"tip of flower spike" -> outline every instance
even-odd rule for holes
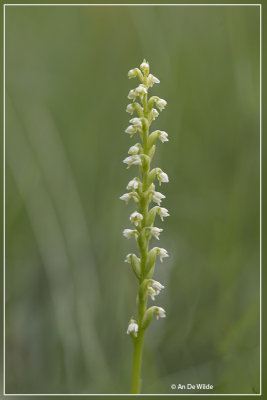
[[[143,75],[148,75],[149,71],[149,63],[144,59],[140,66],[141,71],[145,74]]]

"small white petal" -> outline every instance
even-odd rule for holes
[[[138,236],[138,232],[135,230],[128,229],[124,229],[123,234],[124,237],[128,239],[132,238],[133,237],[137,238]]]
[[[128,95],[128,99],[133,100],[135,100],[137,96],[137,94],[135,90],[136,89],[132,89],[132,91],[131,89]]]
[[[158,240],[159,240],[159,236],[160,234],[163,230],[163,229],[155,227],[151,227],[153,228],[150,228],[150,232],[152,236],[153,236]]]
[[[160,248],[156,247],[153,249],[156,249],[156,252],[159,257],[161,262],[163,262],[163,258],[169,257],[167,250],[163,249],[165,248]]]
[[[138,326],[137,322],[133,319],[131,319],[128,326],[127,333],[128,335],[131,334],[135,337],[137,337],[138,330]]]
[[[134,155],[130,156],[124,159],[123,162],[124,163],[128,164],[128,165],[127,169],[128,168],[133,165],[141,165],[142,161],[140,156],[138,155]]]
[[[137,131],[137,128],[135,126],[131,125],[127,127],[125,131],[127,133],[132,137]]]
[[[141,97],[145,94],[147,94],[147,88],[142,84],[141,84],[135,89],[135,93]]]
[[[129,192],[131,193],[126,193],[121,196],[120,199],[126,202],[127,205],[132,197],[137,204],[139,201],[138,194],[135,192]]]
[[[160,99],[160,97],[156,102],[156,104],[159,110],[161,111],[166,107],[167,103],[164,99]]]
[[[130,199],[131,199],[131,195],[128,193],[123,194],[120,198],[122,200],[126,202],[127,205]]]
[[[153,83],[160,83],[160,80],[156,77],[151,74],[149,74],[147,78],[147,85],[151,87],[155,84]]]
[[[158,116],[159,115],[158,111],[154,108],[152,108],[151,112],[152,120],[155,120]]]
[[[130,215],[130,220],[134,225],[138,226],[138,224],[139,224],[142,219],[143,221],[143,215],[136,211],[134,212]]]
[[[135,127],[142,127],[142,120],[139,118],[132,118],[130,121],[131,124]]]
[[[130,113],[132,115],[135,109],[135,108],[131,102],[130,104],[128,104],[126,108],[126,112]]]
[[[162,182],[164,183],[169,182],[168,175],[165,173],[159,168],[157,168],[157,175],[160,186]]]
[[[167,141],[168,141],[168,134],[164,131],[158,131],[159,133],[159,138],[161,141],[163,143]]]
[[[152,195],[152,200],[159,205],[160,205],[161,201],[162,201],[162,199],[166,198],[166,196],[159,192],[155,192],[155,190]]]
[[[133,190],[131,191],[138,189],[139,185],[141,184],[139,180],[137,179],[139,178],[135,178],[131,180],[128,184],[126,188],[128,189],[126,190]]]
[[[137,73],[137,72],[136,68],[129,70],[128,75],[129,79],[136,77]]]
[[[162,289],[165,287],[158,282],[159,281],[151,280],[148,286],[148,293],[151,297],[153,301],[155,300],[155,296],[159,294]]]
[[[128,152],[128,154],[132,155],[136,155],[137,154],[141,151],[142,147],[140,143],[137,143],[133,146],[131,146]]]
[[[161,318],[165,318],[166,317],[166,313],[164,309],[161,307],[155,307],[156,317],[157,319]]]
[[[159,207],[158,212],[159,215],[162,221],[163,221],[163,218],[169,216],[168,210],[165,208],[163,208]]]

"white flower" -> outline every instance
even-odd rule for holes
[[[137,128],[142,127],[142,122],[141,118],[135,118],[137,117],[133,118],[130,120],[130,122],[133,126]]]
[[[159,138],[161,141],[163,143],[167,141],[168,141],[168,134],[164,131],[158,131],[159,133]]]
[[[132,238],[133,237],[137,238],[138,236],[138,232],[135,230],[128,229],[124,229],[123,234],[124,237],[128,239]]]
[[[143,215],[136,211],[134,212],[130,215],[130,220],[135,226],[139,226],[138,225],[141,220],[143,220]]]
[[[168,175],[165,173],[159,168],[157,168],[157,175],[160,186],[162,182],[164,183],[169,182]]]
[[[152,120],[155,120],[158,116],[159,115],[158,111],[154,108],[152,108],[151,113]]]
[[[159,240],[159,236],[160,234],[163,230],[163,229],[155,227],[151,227],[150,230],[151,235],[155,237],[158,241]]]
[[[130,264],[131,264],[131,257],[135,255],[131,253],[127,255],[125,260],[123,261]],[[139,258],[136,256],[135,256],[138,261],[140,262],[140,258]]]
[[[167,250],[163,249],[165,248],[160,248],[156,247],[153,249],[156,250],[156,254],[159,256],[161,262],[163,262],[163,258],[169,257]]]
[[[135,89],[134,89],[130,90],[130,91],[128,95],[128,99],[132,100],[136,101],[135,100],[137,96],[137,94]]]
[[[131,125],[127,127],[125,131],[127,133],[132,137],[137,131],[137,128],[135,126]]]
[[[164,309],[161,307],[154,307],[154,311],[156,312],[156,316],[157,320],[160,318],[164,318],[166,317],[166,313]]]
[[[128,336],[130,334],[134,336],[135,337],[137,337],[138,329],[138,325],[136,321],[132,318],[131,319],[128,326],[127,332]]]
[[[126,108],[126,112],[130,113],[132,115],[135,109],[134,105],[132,104],[134,103],[129,103],[131,104],[128,104]]]
[[[126,188],[127,190],[131,190],[133,191],[137,189],[138,189],[139,185],[141,184],[138,178],[136,178],[136,177],[132,179],[128,184]]]
[[[155,84],[153,83],[160,83],[160,80],[151,74],[149,74],[147,78],[147,85],[151,87]]]
[[[128,152],[128,154],[133,155],[134,155],[138,154],[141,149],[141,147],[140,143],[137,143],[133,146],[131,146]]]
[[[136,77],[137,73],[137,72],[136,68],[129,70],[128,75],[129,79]]]
[[[152,196],[152,200],[159,205],[160,205],[160,204],[162,200],[162,199],[166,198],[166,196],[159,192],[154,192]]]
[[[163,99],[158,98],[156,101],[156,105],[161,112],[166,106],[167,104],[167,102]]]
[[[158,214],[160,217],[163,222],[163,218],[169,216],[168,210],[165,208],[163,208],[159,207],[158,210]]]
[[[140,96],[141,97],[145,94],[147,94],[147,88],[142,84],[140,84],[135,90],[136,94]]]
[[[155,300],[155,298],[154,296],[158,295],[163,288],[164,290],[164,286],[162,285],[158,282],[154,280],[151,280],[148,286],[148,293],[153,301]]]
[[[129,193],[126,193],[121,196],[120,199],[126,202],[127,205],[132,197],[136,203],[140,200],[139,199],[137,193],[133,192]]]
[[[129,201],[130,201],[131,197],[130,193],[127,193],[123,194],[121,197],[120,195],[120,199],[126,202],[127,205]]]
[[[145,61],[147,60],[143,60],[143,61],[140,66],[140,68],[144,74],[147,74],[149,71],[149,66],[148,62]]]
[[[128,164],[127,170],[130,166],[135,165],[141,165],[142,161],[140,156],[138,155],[134,155],[130,156],[124,159],[123,162],[124,163]]]

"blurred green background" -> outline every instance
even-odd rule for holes
[[[153,165],[160,167],[169,174],[170,184],[161,186],[166,198],[163,204],[172,215],[158,227],[165,227],[158,245],[169,250],[170,258],[156,268],[156,278],[167,287],[154,302],[167,310],[167,319],[152,322],[146,336],[143,369],[143,393],[174,393],[170,384],[207,383],[214,385],[214,393],[259,393],[259,7],[6,7],[6,393],[130,393],[132,343],[126,332],[129,317],[134,314],[137,283],[128,265],[123,262],[126,253],[135,251],[135,242],[123,239],[121,231],[130,225],[128,218],[135,204],[125,205],[119,198],[128,182],[137,172],[136,166],[127,171],[122,163],[130,145],[137,141],[124,133],[129,115],[125,113],[128,91],[138,83],[127,78],[127,71],[147,58],[152,71],[162,82],[150,92],[168,100],[168,106],[156,121],[153,127],[168,131],[170,142],[158,145]]]

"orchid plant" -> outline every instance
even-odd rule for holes
[[[123,234],[126,239],[134,238],[136,240],[139,254],[127,254],[125,261],[130,264],[139,284],[137,299],[138,309],[137,318],[131,317],[128,326],[127,333],[133,338],[134,350],[132,380],[132,394],[139,394],[141,388],[140,379],[143,344],[145,332],[155,314],[157,319],[166,317],[166,312],[162,307],[154,306],[147,308],[148,295],[154,301],[156,296],[164,289],[163,285],[153,279],[157,255],[161,261],[169,255],[164,248],[156,247],[149,249],[149,244],[152,237],[158,240],[163,229],[154,226],[155,219],[157,214],[162,220],[169,215],[167,208],[161,207],[161,203],[165,196],[156,190],[154,181],[157,177],[159,185],[169,181],[168,175],[159,168],[150,169],[150,165],[155,152],[157,138],[163,143],[168,141],[168,135],[165,131],[157,130],[150,133],[150,126],[167,104],[165,100],[155,96],[148,98],[148,91],[155,84],[159,84],[160,80],[150,73],[148,61],[144,60],[139,68],[131,69],[128,73],[129,78],[138,78],[141,83],[134,89],[130,90],[128,97],[132,102],[127,105],[126,111],[132,115],[136,111],[137,117],[130,119],[130,124],[125,131],[132,138],[138,131],[141,141],[130,147],[127,158],[123,160],[129,169],[133,165],[139,166],[140,176],[132,178],[126,187],[128,192],[119,197],[127,203],[132,199],[136,204],[137,210],[129,216],[134,229],[124,229]],[[150,207],[151,202],[157,203],[155,207]]]

